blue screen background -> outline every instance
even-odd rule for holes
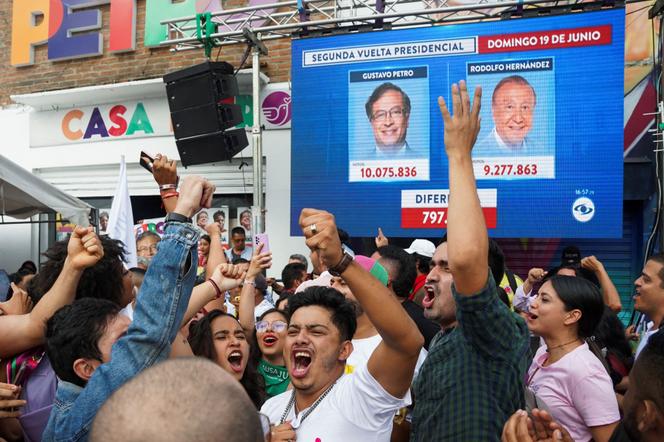
[[[547,106],[555,112],[551,117],[555,134],[546,137],[555,141],[555,179],[503,179],[478,181],[478,188],[498,188],[498,227],[488,231],[494,237],[618,238],[622,235],[624,37],[624,10],[618,9],[555,17],[522,19],[499,22],[442,26],[407,30],[385,31],[320,38],[292,40],[292,77],[291,234],[302,235],[297,221],[301,209],[308,206],[334,212],[338,224],[352,236],[375,236],[379,225],[388,237],[431,237],[441,235],[441,229],[401,229],[401,189],[448,189],[448,166],[443,147],[443,129],[436,98],[441,95],[450,103],[450,84],[466,77],[467,62],[514,60],[547,57],[554,57],[555,94]],[[430,180],[410,182],[348,182],[348,147],[350,120],[360,118],[357,114],[349,115],[349,71],[428,65],[429,99]],[[305,50],[503,34],[570,28],[612,24],[612,43],[608,45],[573,48],[385,60],[303,68],[302,57]],[[572,203],[581,196],[591,198],[595,206],[594,218],[584,224],[572,217]],[[483,96],[484,112],[490,107],[490,92]],[[483,117],[483,135],[494,125]]]

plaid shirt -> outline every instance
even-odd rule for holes
[[[472,296],[460,296],[452,285],[452,291],[456,302],[458,326],[447,334],[439,333],[431,343],[428,355],[413,386],[414,398],[414,409],[411,441],[499,441],[503,426],[514,411],[525,406],[523,387],[527,367],[528,331],[524,320],[511,311],[497,298],[494,279],[490,277],[488,283],[480,293]]]

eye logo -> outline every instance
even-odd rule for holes
[[[577,221],[584,223],[590,221],[594,216],[595,211],[595,207],[593,201],[585,196],[580,198],[576,199],[572,205],[572,214]]]

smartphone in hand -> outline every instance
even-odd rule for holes
[[[142,167],[146,169],[149,173],[153,174],[153,165],[154,159],[149,155],[143,151],[140,152],[140,157],[139,162]]]
[[[254,235],[254,246],[257,247],[261,244],[263,244],[263,249],[262,247],[261,253],[265,253],[270,252],[268,235],[265,233],[262,233]]]

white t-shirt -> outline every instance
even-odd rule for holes
[[[410,404],[410,392],[401,399],[393,397],[373,378],[365,365],[349,375],[343,375],[328,394],[308,417],[297,425],[294,405],[284,420],[290,422],[296,429],[297,442],[390,442],[393,416],[397,410]],[[260,410],[269,417],[272,424],[279,425],[281,417],[286,409],[293,393],[292,391],[287,391],[268,400]],[[302,416],[306,410],[302,410],[298,416]]]
[[[655,327],[653,322],[648,323],[648,331],[643,333],[636,350],[635,355],[635,359],[638,358],[641,352],[647,344],[650,337],[659,331],[659,329]]]
[[[547,358],[546,345],[539,348],[528,371],[528,386],[547,406],[555,420],[568,430],[574,441],[585,442],[593,439],[589,427],[611,424],[620,420],[619,410],[611,379],[603,365],[584,343],[549,366],[542,366]]]
[[[380,334],[377,334],[368,338],[358,339],[352,339],[353,350],[346,362],[346,368],[345,373],[348,374],[352,373],[360,367],[367,365],[369,359],[375,350],[382,341]],[[416,377],[428,353],[424,348],[422,348],[417,361],[414,372],[414,378]]]
[[[124,315],[133,321],[134,309],[132,303],[131,301],[128,305],[119,312]]]
[[[263,313],[269,310],[274,308],[274,304],[273,306],[265,297],[259,304],[255,306],[254,315],[255,319],[256,318],[260,317]]]

